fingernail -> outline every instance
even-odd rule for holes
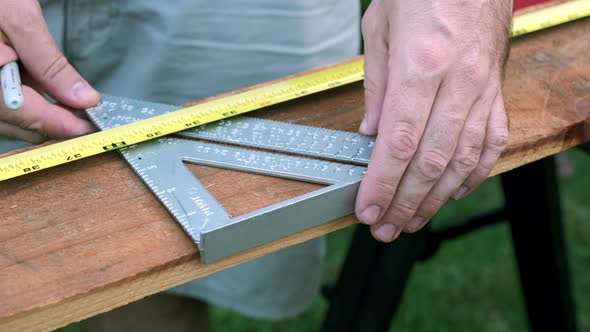
[[[78,81],[78,82],[74,84],[72,88],[74,96],[81,102],[86,102],[90,100],[91,99],[95,98],[97,92],[86,82],[84,81]]]
[[[378,239],[379,240],[385,242],[391,242],[393,239],[395,235],[396,231],[396,226],[391,224],[384,224],[375,230],[375,235]]]
[[[412,232],[413,232],[420,228],[424,222],[426,220],[422,217],[414,217],[408,224],[406,227],[406,229]]]
[[[359,128],[359,132],[362,133],[366,133],[368,128],[367,127],[367,117],[365,113],[363,116],[363,118]]]
[[[373,225],[377,223],[379,219],[381,210],[380,206],[372,205],[362,211],[360,215],[360,221],[368,225]]]
[[[464,197],[466,194],[468,190],[469,189],[465,186],[461,186],[454,194],[452,197],[454,200],[458,200]]]

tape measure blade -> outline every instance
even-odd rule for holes
[[[0,158],[0,181],[31,173],[126,146],[195,127],[199,125],[242,114],[260,108],[329,89],[363,79],[364,60],[359,58],[351,61],[277,81],[253,89],[186,108],[157,117],[127,124],[120,129],[114,128],[102,133],[98,133],[40,148],[9,157]],[[556,5],[533,12],[520,15],[514,18],[513,23],[512,36],[518,36],[581,18],[590,16],[590,0],[575,0]]]
[[[520,36],[548,28],[553,27],[580,19],[585,18],[590,16],[590,0],[574,0],[552,5],[533,11],[516,16],[513,19],[512,30],[512,36],[515,37]]]
[[[118,127],[111,128],[101,132],[66,141],[59,145],[53,145],[32,150],[27,154],[0,159],[0,180],[8,179],[109,151],[201,125],[248,112],[264,107],[357,81],[362,80],[364,59],[360,58],[354,60],[304,74],[228,96],[152,117]],[[72,153],[74,157],[70,157],[68,153]]]

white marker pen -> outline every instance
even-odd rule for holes
[[[16,62],[11,62],[1,67],[0,72],[0,81],[3,95],[4,103],[8,108],[13,110],[17,110],[22,106],[24,102],[24,98],[22,88],[20,75],[18,66]]]

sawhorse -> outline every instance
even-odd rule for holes
[[[367,226],[361,225],[357,226],[339,278],[334,286],[327,293],[330,305],[322,328],[323,332],[387,331],[400,304],[404,290],[413,267],[417,262],[431,258],[443,242],[488,225],[503,221],[509,221],[512,240],[531,331],[555,331],[570,332],[577,331],[575,309],[572,297],[560,206],[559,191],[554,158],[548,157],[500,175],[505,199],[504,207],[469,218],[459,225],[436,231],[428,227],[414,234],[404,234],[391,244],[379,243],[373,239]]]

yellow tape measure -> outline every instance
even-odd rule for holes
[[[512,36],[518,36],[541,30],[547,28],[555,26],[582,18],[590,16],[590,0],[574,0],[550,6],[518,16],[513,19]]]
[[[0,181],[45,169],[112,150],[114,146],[119,148],[141,142],[233,116],[243,114],[257,109],[362,80],[364,73],[364,59],[360,57],[355,60],[319,70],[305,73],[299,76],[276,82],[257,88],[200,104],[155,117],[42,147],[0,159]],[[584,17],[590,16],[590,0],[575,0],[515,17],[513,23],[512,35],[517,36],[529,33]]]
[[[76,160],[138,143],[222,119],[238,115],[264,107],[357,81],[362,80],[364,63],[363,58],[357,60],[298,76],[233,95],[192,106],[169,113],[110,129],[53,144],[0,159],[0,181]]]

